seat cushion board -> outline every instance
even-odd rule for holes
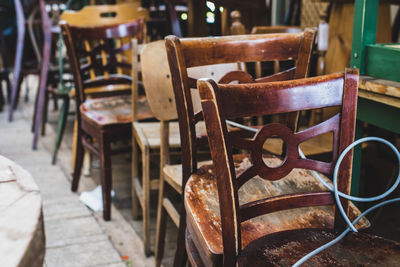
[[[195,232],[190,235],[197,234],[199,239],[202,238],[207,245],[205,249],[214,254],[222,254],[223,249],[222,244],[222,235],[220,215],[216,181],[213,175],[213,169],[211,165],[202,166],[199,173],[191,176],[185,188],[185,206],[187,213],[187,220],[192,224]],[[252,241],[264,235],[280,231],[302,228],[328,228],[333,227],[334,210],[333,206],[321,206],[295,209],[280,211],[257,217],[251,219],[242,223],[242,247],[244,247]],[[277,181],[267,181],[259,177],[255,177],[243,185],[239,191],[239,201],[241,205],[253,201],[265,198],[284,194],[313,191],[326,191],[323,186],[308,170],[300,169],[295,169],[286,177]],[[242,170],[251,164],[247,157],[242,156],[241,162],[240,157],[236,157],[235,162],[236,171]],[[360,213],[351,202],[350,214],[350,218],[355,218]],[[281,160],[277,158],[269,158],[264,159],[270,165],[279,165]],[[364,228],[369,226],[368,220],[363,219],[356,226],[360,228]]]
[[[83,118],[92,122],[99,125],[106,125],[123,123],[127,123],[132,121],[132,101],[131,96],[127,95],[121,95],[119,96],[106,97],[98,98],[88,99],[83,103],[81,104],[80,109]],[[138,110],[138,114],[148,114],[150,111],[146,100],[144,98],[137,102],[139,106]],[[147,115],[143,117],[147,117]]]
[[[238,258],[239,266],[291,266],[304,256],[310,252],[334,239],[338,235],[331,231],[324,229],[301,229],[281,232],[265,236],[250,243],[240,254]],[[400,261],[400,243],[364,233],[350,233],[338,243],[323,251],[305,262],[302,266],[397,266]]]
[[[134,132],[136,127],[140,127],[140,129],[142,132],[144,137],[151,148],[159,148],[160,146],[160,122],[140,122],[134,124]],[[172,147],[180,147],[180,145],[179,126],[177,122],[171,122],[169,126],[169,146]]]

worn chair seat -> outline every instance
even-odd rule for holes
[[[121,95],[119,96],[106,97],[100,98],[88,99],[80,106],[80,110],[83,119],[85,119],[91,123],[98,125],[104,126],[114,124],[127,123],[132,122],[132,101],[131,96],[127,95]],[[141,114],[142,119],[149,119],[153,117],[149,107],[145,98],[144,98],[139,101],[139,114]]]
[[[143,145],[145,142],[150,148],[154,149],[160,147],[160,131],[161,131],[159,122],[134,122],[134,126],[133,128],[139,138],[139,145]],[[180,147],[179,127],[177,122],[171,122],[170,125],[170,130],[169,143],[170,147]]]
[[[334,239],[338,235],[331,231],[324,229],[300,229],[271,234],[254,241],[247,246],[238,257],[238,266],[291,266],[308,253]],[[346,237],[336,244],[313,257],[304,263],[302,266],[386,266],[397,266],[400,261],[400,243],[364,233],[349,233]]]
[[[206,262],[208,257],[213,262],[222,262],[223,245],[222,244],[222,234],[219,205],[217,191],[217,182],[213,175],[214,171],[211,165],[207,165],[200,168],[199,174],[193,174],[188,181],[185,190],[185,206],[187,213],[187,220],[190,221],[188,229],[192,239],[203,244],[198,250],[200,255],[209,255],[201,259]],[[263,236],[276,232],[301,228],[316,228],[333,227],[334,217],[334,209],[330,206],[319,206],[288,210],[273,213],[251,219],[242,223],[242,247],[246,247],[252,241]],[[296,193],[307,192],[311,190],[316,191],[324,190],[324,186],[312,175],[310,171],[303,169],[295,169],[286,177],[277,181],[267,181],[258,177],[252,179],[242,186],[239,190],[239,196],[240,204],[244,204],[248,202],[269,197],[277,196],[283,193]],[[250,161],[246,155],[239,155],[234,158],[236,171],[239,172],[250,166]],[[281,160],[277,158],[265,157],[264,160],[268,166],[280,166]],[[355,219],[360,213],[356,207],[351,204],[350,219]],[[369,226],[369,222],[365,218],[357,224],[357,228],[365,228]],[[330,180],[324,176],[325,181]]]

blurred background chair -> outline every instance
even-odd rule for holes
[[[150,238],[150,194],[151,190],[159,189],[162,184],[163,178],[163,169],[165,165],[169,163],[169,148],[180,148],[180,143],[178,123],[172,120],[177,120],[176,109],[172,87],[171,78],[166,53],[164,40],[157,41],[145,44],[140,54],[140,63],[143,83],[148,103],[151,109],[152,113],[159,122],[141,122],[134,119],[133,124],[132,147],[132,212],[134,219],[139,218],[139,203],[142,211],[144,251],[146,255],[151,255]],[[159,153],[160,157],[160,179],[150,179],[150,159],[150,153]],[[139,176],[139,163],[137,147],[140,149],[142,160],[141,179]],[[133,99],[137,98],[137,92],[133,92],[134,96]]]
[[[68,22],[68,24],[75,26],[91,26],[109,25],[123,23],[135,19],[142,18],[146,21],[149,16],[148,10],[141,7],[139,3],[126,3],[115,5],[96,5],[86,6],[78,11],[68,10],[62,13],[60,19]],[[60,113],[54,150],[53,149],[52,163],[55,164],[57,159],[57,153],[61,144],[66,125],[69,107],[69,98],[74,96],[74,90],[69,86],[62,86],[57,92],[64,100]],[[106,91],[110,89],[106,87],[98,87],[100,88],[90,89],[90,93],[95,93],[99,91]],[[123,55],[129,62],[131,58],[130,51],[126,51]],[[128,90],[127,86],[120,88],[117,87],[112,90]],[[74,143],[76,143],[76,127],[75,125],[74,134]],[[130,71],[124,74],[130,75]],[[146,30],[144,29],[144,35],[146,34]]]
[[[77,112],[77,122],[78,126],[76,152],[72,185],[72,191],[76,191],[78,187],[83,160],[84,147],[93,154],[100,157],[102,194],[103,198],[103,217],[106,221],[111,219],[111,193],[112,183],[111,154],[131,151],[129,147],[111,148],[112,141],[131,139],[131,129],[132,117],[137,116],[132,114],[131,98],[125,94],[131,94],[131,86],[137,86],[137,83],[132,83],[132,77],[123,73],[130,72],[132,67],[128,60],[122,56],[124,52],[132,49],[131,39],[123,43],[124,38],[137,38],[140,43],[143,37],[143,18],[138,20],[121,24],[105,26],[69,26],[66,21],[61,22],[63,38],[66,45],[71,67],[74,77]]]

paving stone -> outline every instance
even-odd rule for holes
[[[65,246],[73,244],[80,243],[88,242],[88,237],[89,239],[93,236],[98,235],[103,235],[103,232],[98,224],[95,219],[91,216],[85,216],[87,217],[71,218],[55,220],[47,220],[45,224],[46,238],[46,247],[49,248],[57,246]]]
[[[120,257],[113,247],[109,241],[99,241],[101,242],[89,243],[85,243],[66,246],[54,248],[48,248],[47,251],[45,260],[48,267],[72,267],[95,266],[100,266],[102,265],[107,266],[121,262]]]

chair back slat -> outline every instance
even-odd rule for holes
[[[272,61],[275,60],[296,60],[298,55],[298,45],[303,37],[303,33],[295,34],[275,34],[253,35],[244,35],[228,36],[208,38],[203,40],[193,39],[185,39],[181,41],[183,53],[186,55],[185,59],[185,63],[188,68],[197,66],[236,62]],[[253,42],[251,46],[248,45],[249,42]],[[200,58],[198,55],[202,55]]]

